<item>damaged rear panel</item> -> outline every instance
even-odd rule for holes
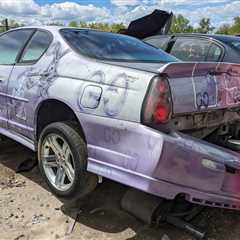
[[[186,130],[197,129],[206,127],[210,128],[216,126],[226,123],[230,123],[240,119],[239,113],[240,105],[240,65],[236,64],[218,63],[178,63],[176,64],[169,64],[163,71],[168,77],[171,92],[172,102],[172,123],[177,130]]]

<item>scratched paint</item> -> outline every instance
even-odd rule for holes
[[[55,99],[63,102],[73,109],[82,126],[86,138],[89,158],[87,170],[162,197],[172,199],[179,194],[185,193],[189,200],[199,198],[205,201],[215,201],[224,204],[230,204],[236,200],[240,207],[240,193],[235,191],[232,182],[237,181],[225,178],[225,164],[233,168],[240,169],[240,154],[179,133],[173,128],[169,134],[141,125],[141,110],[151,79],[161,72],[168,75],[175,113],[191,113],[230,106],[236,106],[240,101],[239,67],[228,64],[215,64],[176,63],[163,66],[156,65],[156,69],[146,64],[143,71],[136,63],[118,64],[112,64],[83,57],[72,50],[62,39],[58,31],[51,28],[45,27],[55,35],[53,43],[40,61],[35,65],[26,67],[26,69],[14,78],[15,83],[10,82],[10,86],[15,85],[10,94],[16,97],[26,99],[25,103],[13,99],[10,103],[14,113],[18,119],[26,120],[28,127],[34,129],[37,108],[45,99]],[[214,162],[215,170],[206,168],[202,163],[203,158]],[[91,90],[84,96],[84,90],[92,86],[96,89],[101,88],[101,96],[97,95],[97,91]],[[84,97],[84,103],[99,103],[90,105],[95,107],[89,108],[81,103]],[[25,126],[18,124],[18,131],[22,133]],[[30,135],[30,140],[34,140],[35,134]]]
[[[219,104],[225,106],[229,106],[237,104],[240,102],[240,72],[238,71],[226,71],[228,72],[224,72],[220,75],[216,77],[218,82],[218,89],[220,97],[219,102]]]
[[[122,74],[117,75],[111,82],[104,93],[103,97],[104,105],[104,110],[105,114],[111,117],[111,116],[115,116],[119,114],[123,106],[127,100],[128,88],[128,79],[126,75],[127,74],[122,73]]]
[[[173,98],[173,106],[175,113],[187,113],[217,109],[237,106],[240,102],[240,72],[239,65],[228,64],[204,63],[199,63],[195,64],[179,64],[179,70],[175,68],[176,72],[175,74],[173,65],[168,66],[165,71],[170,75],[169,81]],[[180,75],[176,74],[179,72],[183,73]]]

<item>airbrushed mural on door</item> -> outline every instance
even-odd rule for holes
[[[25,97],[28,91],[35,87],[37,90],[35,98],[46,98],[48,95],[48,89],[53,83],[56,79],[57,75],[57,66],[60,59],[66,54],[67,54],[68,50],[61,52],[61,46],[60,42],[56,42],[50,46],[44,57],[48,59],[47,62],[51,62],[46,65],[44,64],[37,64],[33,66],[26,67],[24,71],[16,77],[16,85],[12,91],[12,95],[16,100],[11,100],[10,107],[10,115],[15,114],[17,118],[21,119],[26,120],[26,102],[28,101]],[[18,99],[23,99],[21,100]]]

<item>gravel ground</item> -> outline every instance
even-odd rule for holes
[[[33,153],[20,145],[10,141],[4,144],[0,144],[0,239],[25,240],[27,239],[32,240],[39,239],[43,240],[60,239],[66,239],[91,240],[95,239],[104,240],[193,240],[194,238],[182,231],[166,224],[158,228],[152,228],[144,224],[120,209],[119,202],[127,188],[119,184],[105,180],[88,198],[83,201],[79,202],[77,208],[71,207],[59,201],[49,192],[47,187],[41,178],[37,167],[30,171],[25,173],[17,174],[16,171],[18,164],[29,158],[33,157]],[[238,212],[207,208],[193,222],[201,227],[205,227],[208,231],[208,239],[225,240],[240,240],[240,216]]]

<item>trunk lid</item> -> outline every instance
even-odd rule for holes
[[[172,98],[173,110],[173,115],[184,114],[191,113],[191,114],[211,111],[223,109],[229,110],[240,107],[240,64],[216,63],[172,63],[174,64],[169,64],[162,70],[168,77]]]

